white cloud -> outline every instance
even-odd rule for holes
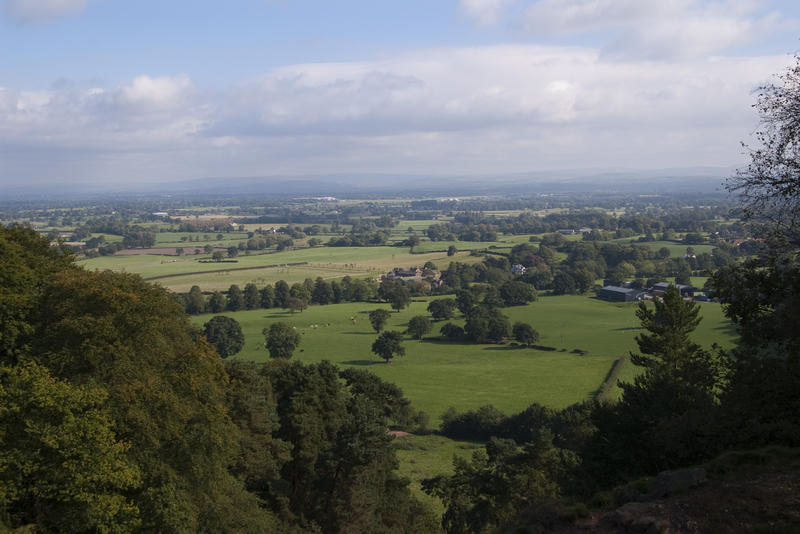
[[[173,105],[180,100],[191,87],[191,82],[186,75],[154,77],[143,75],[135,78],[129,83],[122,87],[120,91],[120,100],[125,103],[138,106],[163,108]]]
[[[89,0],[2,0],[2,10],[6,16],[20,23],[40,23],[78,13],[85,9]]]
[[[555,37],[566,38],[586,34],[605,42],[604,57],[611,59],[679,59],[697,57],[720,52],[752,41],[786,25],[786,21],[778,12],[765,9],[764,3],[756,0],[665,0],[653,1],[631,0],[461,0],[461,10],[482,24],[493,24],[501,20],[526,34],[536,37]]]
[[[478,25],[491,25],[496,23],[500,18],[504,10],[517,0],[460,0],[459,4],[462,12],[467,16],[475,20]]]
[[[33,180],[39,175],[120,179],[169,179],[216,175],[261,175],[279,173],[321,173],[371,171],[450,173],[511,172],[552,168],[601,167],[648,168],[705,165],[735,165],[741,160],[739,143],[755,126],[752,89],[791,62],[789,57],[695,59],[682,62],[604,61],[598,49],[523,45],[425,50],[374,61],[294,65],[276,69],[244,85],[213,91],[196,87],[187,76],[158,77],[141,76],[111,88],[62,84],[48,91],[0,90],[0,175]]]

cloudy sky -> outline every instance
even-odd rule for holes
[[[348,173],[477,174],[572,169],[646,169],[699,166],[737,166],[743,161],[741,144],[754,129],[753,90],[787,67],[800,47],[800,2],[789,0],[233,0],[0,0],[0,184],[161,182],[215,176],[253,176]]]

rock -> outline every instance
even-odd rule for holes
[[[666,519],[662,519],[654,522],[650,525],[647,531],[647,534],[672,534],[678,531],[674,530],[670,522]]]
[[[642,494],[636,489],[630,486],[625,486],[616,490],[614,496],[616,504],[619,506],[632,502],[638,502],[642,500]]]
[[[651,504],[639,503],[631,502],[606,515],[602,519],[600,522],[612,527],[619,528],[621,532],[629,533],[654,534],[679,534],[679,530],[674,529],[670,521],[662,517],[658,517],[659,513],[655,507]]]
[[[638,519],[649,512],[649,506],[642,503],[630,502],[620,507],[615,511],[610,514],[608,518],[611,523],[618,526],[622,526],[626,527],[632,524]]]
[[[698,486],[707,480],[705,469],[699,468],[692,468],[672,471],[664,471],[658,474],[651,484],[647,493],[642,500],[648,501],[658,499],[678,493],[684,493],[690,488]]]
[[[657,519],[648,515],[638,517],[630,523],[629,529],[634,532],[650,533],[651,527],[657,522]]]

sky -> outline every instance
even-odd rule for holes
[[[233,0],[218,2],[207,0],[0,0],[0,186],[159,183],[200,178],[375,173],[430,175],[484,175],[570,169],[628,170],[691,167],[737,167],[745,162],[745,144],[757,126],[754,91],[793,64],[800,45],[800,3],[795,0]]]

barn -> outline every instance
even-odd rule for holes
[[[643,294],[643,291],[639,289],[627,288],[615,286],[605,286],[597,292],[598,298],[613,302],[632,302],[640,299]]]

